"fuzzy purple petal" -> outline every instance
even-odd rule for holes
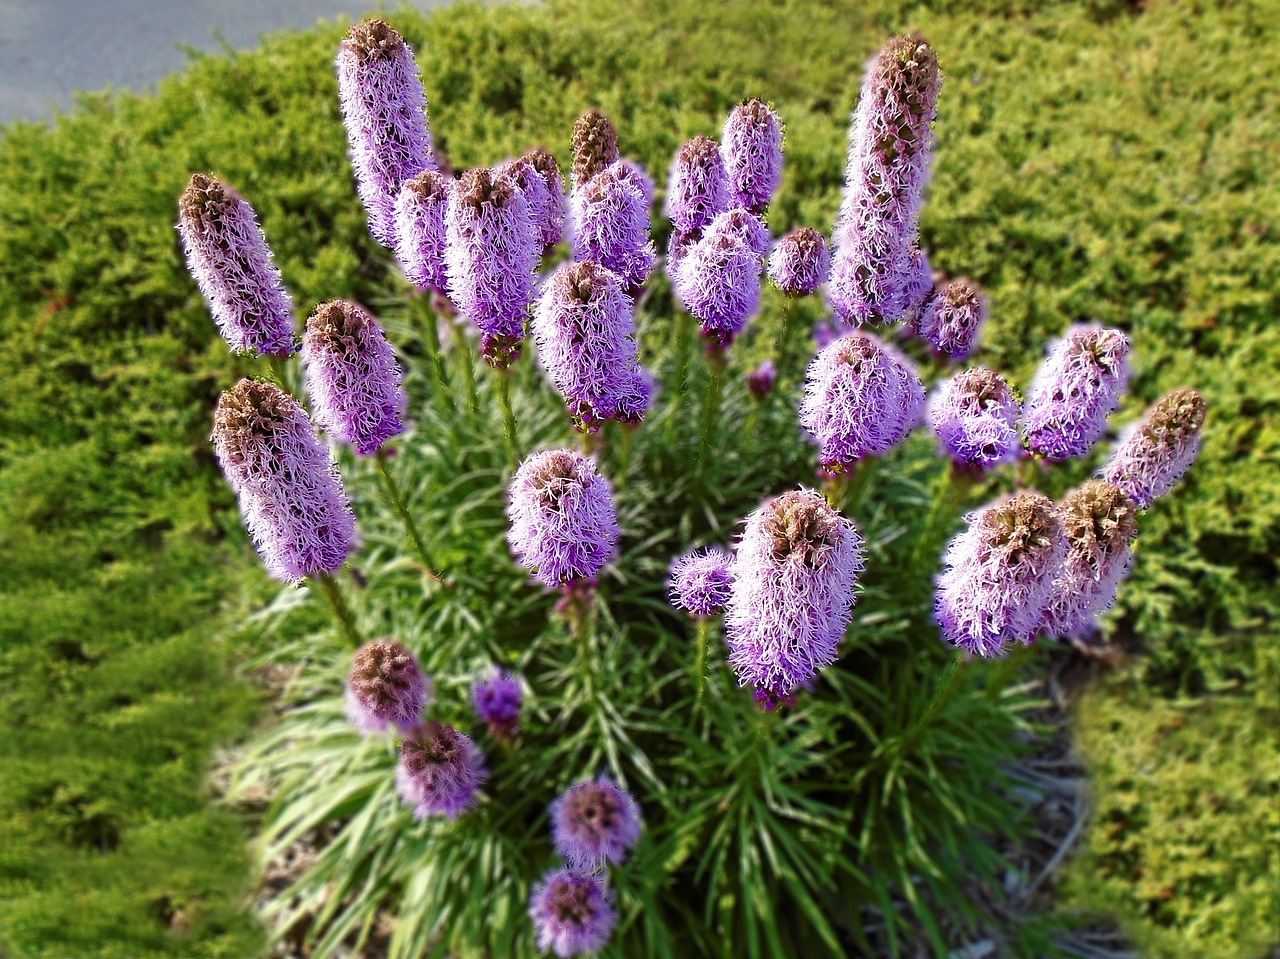
[[[719,614],[728,603],[733,581],[731,569],[733,557],[722,549],[710,547],[682,554],[671,565],[668,587],[671,604],[697,618],[711,617]]]
[[[719,148],[712,138],[700,135],[685,143],[677,150],[670,169],[665,213],[678,231],[686,233],[703,229],[716,215],[729,208],[729,183]]]
[[[654,270],[657,262],[656,251],[649,237],[649,206],[641,191],[616,162],[574,188],[570,201],[570,246],[573,259],[580,262],[595,262],[616,273],[628,290],[641,286]]]
[[[777,115],[768,105],[757,99],[750,99],[735,107],[728,116],[723,128],[720,148],[730,188],[732,205],[743,207],[755,214],[763,213],[781,183],[783,166],[783,124]]]
[[[492,735],[509,740],[518,733],[522,695],[519,679],[506,671],[495,671],[488,679],[476,682],[471,689],[471,701],[474,712],[478,720],[487,725]]]
[[[934,351],[955,360],[965,359],[975,350],[981,325],[987,319],[988,301],[973,281],[961,278],[947,283],[930,298],[916,327],[917,334],[928,343]]]
[[[929,400],[927,415],[943,454],[959,464],[978,466],[985,469],[1017,460],[1022,448],[1017,428],[1020,405],[1010,386],[999,374],[985,368],[974,368],[960,373],[938,386]]]
[[[801,227],[785,235],[777,242],[768,261],[768,275],[783,294],[795,297],[807,296],[817,291],[820,285],[827,280],[830,272],[831,260],[825,239],[813,228]]]
[[[717,218],[700,239],[685,248],[673,275],[675,290],[686,310],[699,320],[702,334],[721,346],[729,345],[752,315],[759,309],[762,261],[760,255],[747,245],[739,231]]]
[[[608,942],[617,919],[612,899],[602,875],[561,868],[548,873],[532,890],[529,913],[534,925],[537,947],[541,951],[551,950],[559,959],[596,953]]]
[[[1059,460],[1083,455],[1089,451],[1106,430],[1107,416],[1117,409],[1129,375],[1129,340],[1122,332],[1094,325],[1078,324],[1069,328],[1063,338],[1051,345],[1048,356],[1033,379],[1024,407],[1022,429],[1029,448],[1047,459]]]
[[[426,170],[405,180],[395,201],[394,212],[396,236],[396,255],[407,278],[421,289],[444,292],[448,286],[445,262],[446,237],[445,216],[453,182],[437,171]]]
[[[477,791],[487,777],[483,756],[470,738],[448,725],[432,720],[422,726],[402,742],[395,777],[397,791],[405,802],[414,807],[414,817],[419,819],[434,815],[455,819],[475,804]]]
[[[1149,508],[1155,499],[1167,493],[1189,469],[1198,453],[1207,407],[1201,394],[1194,390],[1182,388],[1172,391],[1148,409],[1142,419],[1125,430],[1102,472],[1102,477],[1125,492],[1143,509]]]
[[[594,870],[623,861],[639,837],[641,826],[639,807],[633,798],[604,775],[595,780],[573,786],[552,803],[549,810],[553,847],[571,868]]]

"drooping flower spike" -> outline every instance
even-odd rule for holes
[[[334,438],[353,447],[361,455],[374,455],[388,439],[401,433],[405,400],[400,368],[382,330],[375,319],[362,306],[349,301],[335,300],[320,304],[307,322],[301,353],[307,389],[316,423]]]
[[[718,615],[728,603],[733,580],[731,569],[733,557],[721,548],[709,547],[684,553],[672,563],[668,585],[671,604],[697,618],[705,618]]]
[[[220,396],[215,412],[212,438],[217,459],[238,500],[245,525],[271,577],[292,583],[310,575],[336,572],[346,560],[356,541],[353,515],[339,476],[305,412],[289,395],[269,383],[244,379]]]
[[[394,211],[396,238],[395,251],[406,277],[421,289],[445,292],[448,286],[445,259],[446,240],[445,217],[453,181],[437,171],[426,170],[404,181],[395,202]]]
[[[1022,428],[1028,447],[1034,452],[1053,461],[1082,455],[1089,451],[1106,430],[1107,415],[1117,409],[1129,375],[1129,340],[1121,331],[1093,325],[1077,324],[1068,329],[1063,338],[1052,345],[1048,356],[1033,379],[1024,407]]]
[[[820,233],[810,227],[801,227],[783,236],[777,243],[768,261],[768,273],[770,278],[783,294],[793,297],[802,297],[814,293],[830,274],[831,258],[825,240]]]
[[[725,638],[740,685],[760,688],[780,699],[835,660],[837,647],[849,622],[855,598],[854,585],[864,563],[862,540],[852,522],[837,513],[816,490],[800,489],[781,494],[750,514],[732,566],[733,584],[725,615]]]
[[[1207,407],[1202,395],[1195,390],[1182,388],[1171,391],[1149,408],[1141,420],[1126,429],[1102,472],[1102,477],[1129,495],[1140,508],[1147,509],[1178,482],[1194,461],[1198,451]]]
[[[470,738],[460,733],[453,727],[435,720],[422,725],[401,743],[396,774],[397,791],[405,802],[414,807],[414,817],[418,820],[432,815],[455,819],[475,804],[477,791],[487,777],[483,756]]]
[[[431,679],[423,673],[414,655],[400,643],[384,638],[364,645],[356,653],[348,676],[346,692],[346,711],[349,721],[363,734],[382,732],[394,726],[407,735],[412,735],[421,724],[423,711],[432,699],[433,687]]]
[[[783,124],[775,112],[765,103],[753,98],[735,106],[727,118],[723,128],[720,147],[730,187],[732,205],[742,207],[755,214],[762,214],[781,183],[783,163]]]
[[[381,244],[392,249],[396,242],[394,206],[403,181],[425,170],[437,169],[426,114],[426,102],[413,53],[397,32],[381,19],[371,18],[352,26],[347,37],[340,43],[336,63],[340,101],[360,198],[368,214],[371,235]]]
[[[971,280],[960,278],[947,283],[928,300],[917,327],[917,332],[936,352],[956,361],[969,356],[975,349],[980,328],[987,317],[988,304],[986,298]]]
[[[596,953],[608,942],[617,919],[611,894],[606,887],[603,875],[563,868],[548,873],[541,882],[533,887],[529,909],[539,950],[551,950],[559,959]]]
[[[1016,460],[1022,449],[1017,427],[1020,405],[1011,387],[998,373],[984,368],[974,368],[960,373],[938,386],[929,400],[928,419],[938,438],[941,451],[957,464],[987,469]]]
[[[718,145],[709,137],[699,135],[683,144],[676,152],[670,170],[665,212],[677,230],[686,233],[703,229],[716,215],[729,208],[729,182]]]
[[[639,807],[633,798],[604,775],[595,780],[573,786],[551,804],[549,814],[554,848],[570,867],[586,871],[600,869],[609,863],[620,863],[639,838],[641,824]]]
[[[260,355],[286,356],[293,353],[293,306],[252,208],[234,191],[210,175],[195,173],[178,201],[179,216],[178,227],[189,270],[206,301],[219,331],[233,351],[245,351]]]
[[[471,698],[473,709],[478,720],[487,725],[491,734],[500,739],[512,740],[518,732],[522,695],[519,679],[506,671],[495,671],[488,679],[476,682],[471,689]]]
[[[578,262],[595,262],[616,274],[629,292],[639,288],[652,273],[657,263],[657,254],[649,235],[649,206],[639,188],[624,172],[620,164],[615,163],[592,176],[589,180],[576,186],[571,196],[570,209],[571,253]]]

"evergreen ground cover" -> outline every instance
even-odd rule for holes
[[[935,42],[946,74],[922,232],[939,268],[976,277],[993,299],[982,359],[1025,383],[1044,341],[1078,318],[1124,327],[1138,344],[1138,372],[1120,421],[1173,385],[1196,384],[1211,404],[1205,451],[1181,491],[1145,517],[1139,558],[1110,630],[1144,652],[1136,669],[1096,692],[1079,716],[1102,816],[1122,825],[1093,831],[1069,890],[1092,908],[1121,904],[1132,929],[1166,956],[1214,946],[1241,955],[1274,938],[1276,861],[1275,778],[1258,775],[1254,752],[1275,753],[1275,616],[1277,362],[1276,135],[1275,4],[1244,4],[1212,11],[1155,3],[1136,14],[1121,5],[987,6],[985,10],[831,5],[697,10],[654,2],[639,13],[568,4],[395,18],[421,62],[437,138],[457,167],[491,162],[540,141],[562,156],[573,116],[595,103],[618,122],[625,149],[660,179],[675,146],[696,132],[714,132],[731,103],[752,93],[770,97],[788,123],[787,175],[770,226],[830,226],[842,177],[845,124],[866,58],[888,34],[914,25]],[[183,270],[172,229],[174,201],[192,170],[213,169],[254,201],[300,310],[342,295],[379,307],[403,291],[390,262],[373,248],[351,184],[330,65],[340,28],[272,38],[253,55],[202,59],[151,97],[90,98],[52,127],[11,126],[0,145],[0,349],[6,387],[0,418],[7,554],[18,558],[6,583],[3,685],[7,727],[0,807],[6,833],[0,935],[15,954],[243,954],[255,935],[236,906],[245,881],[233,823],[204,811],[196,784],[204,748],[242,725],[247,694],[227,682],[207,627],[182,631],[239,596],[239,568],[257,575],[205,445],[212,399],[243,370],[227,355]],[[1201,770],[1186,754],[1248,756],[1213,769],[1232,784],[1196,803],[1196,829],[1177,836],[1176,868],[1169,865],[1170,826]],[[1142,709],[1160,716],[1177,711],[1151,755],[1112,750]],[[190,939],[172,936],[173,916],[198,899]],[[190,849],[232,850],[193,868]],[[132,728],[141,747],[130,759],[118,748]],[[84,909],[103,919],[96,929],[70,919]],[[1241,822],[1259,825],[1228,841]]]

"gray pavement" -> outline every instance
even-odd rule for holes
[[[288,28],[311,28],[318,20],[361,16],[379,4],[374,0],[173,0],[0,0],[0,123],[19,119],[40,121],[72,106],[75,91],[99,91],[109,87],[139,91],[151,89],[163,75],[182,69],[189,61],[180,44],[215,53],[222,48],[218,35],[235,49],[252,49],[262,34]],[[448,0],[414,0],[408,5],[424,10],[443,5]],[[385,5],[393,10],[401,5],[399,0]]]

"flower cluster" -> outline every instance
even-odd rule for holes
[[[682,145],[677,151],[671,166],[665,213],[677,230],[686,233],[700,231],[729,206],[729,182],[720,150],[716,142],[707,136],[699,135]]]
[[[444,292],[448,286],[445,258],[446,231],[445,218],[452,181],[437,171],[426,170],[404,181],[395,202],[394,217],[397,240],[396,255],[407,278],[421,289]]]
[[[600,874],[580,871],[569,867],[561,867],[550,872],[532,890],[529,913],[534,925],[537,945],[540,950],[549,950],[562,959],[596,952],[608,942],[617,919],[612,896]]]
[[[615,273],[628,290],[639,288],[651,274],[657,263],[656,251],[649,237],[649,205],[642,191],[620,163],[614,163],[574,188],[570,203],[571,254],[575,260],[596,262]]]
[[[1016,460],[1022,449],[1017,429],[1020,405],[1011,387],[997,372],[983,368],[974,368],[958,374],[937,387],[928,403],[928,419],[937,436],[942,452],[957,464],[976,466],[986,469]]]
[[[522,697],[519,679],[508,672],[497,671],[490,678],[474,683],[471,689],[472,706],[477,718],[486,725],[495,738],[511,741],[518,733]]]
[[[1103,478],[1129,495],[1138,506],[1145,509],[1172,488],[1191,466],[1198,452],[1207,406],[1201,394],[1194,390],[1182,388],[1171,391],[1149,408],[1140,421],[1125,430],[1102,472]]]
[[[542,245],[544,254],[563,239],[566,225],[564,185],[555,157],[543,148],[532,148],[518,158],[500,166],[497,173],[511,176],[517,188],[524,193]]]
[[[433,720],[423,724],[401,743],[396,774],[396,787],[401,797],[414,808],[414,815],[418,820],[432,815],[455,819],[475,804],[477,791],[487,777],[484,758],[472,740],[449,725]]]
[[[761,262],[760,255],[746,243],[740,232],[727,220],[718,217],[700,239],[684,250],[673,275],[673,282],[677,293],[688,312],[699,320],[702,334],[718,346],[728,346],[759,307]]]
[[[348,676],[346,698],[346,713],[350,722],[362,733],[378,733],[395,726],[406,735],[412,735],[421,724],[421,714],[433,696],[432,680],[423,673],[414,655],[400,643],[384,638],[364,645],[356,653]]]
[[[772,359],[765,359],[756,368],[748,373],[746,377],[747,389],[753,398],[760,400],[767,396],[773,388],[777,373],[776,365]]]
[[[1128,378],[1129,340],[1122,332],[1094,325],[1078,324],[1069,328],[1063,338],[1052,345],[1048,356],[1031,383],[1023,413],[1023,434],[1030,450],[1053,461],[1079,456],[1089,451],[1105,431],[1107,416],[1117,408]]]
[[[733,205],[756,214],[763,213],[781,183],[783,162],[783,124],[775,112],[761,100],[752,98],[736,106],[729,114],[723,128],[720,147]]]
[[[677,558],[671,566],[668,587],[672,605],[700,618],[718,615],[728,603],[733,581],[731,569],[732,556],[719,548],[710,547],[689,552]]]
[[[788,296],[801,297],[814,293],[830,274],[831,258],[825,240],[819,232],[809,227],[801,227],[783,236],[777,243],[768,261],[768,275],[782,293]]]
[[[975,349],[979,330],[987,315],[988,306],[986,298],[971,280],[960,278],[947,283],[928,300],[916,328],[919,335],[936,352],[956,361],[968,357]]]

